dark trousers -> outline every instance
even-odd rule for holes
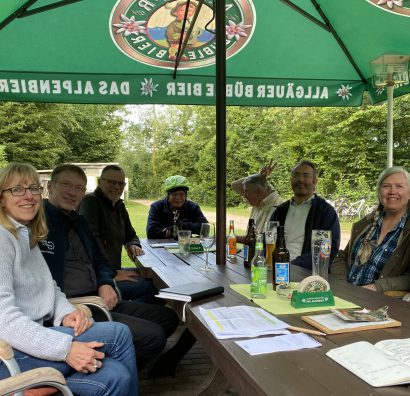
[[[131,331],[136,355],[138,369],[140,369],[151,359],[158,355],[162,350],[166,344],[166,340],[175,330],[179,322],[177,315],[172,309],[162,306],[137,302],[120,300],[116,307],[111,311],[113,320],[128,325]],[[105,321],[106,317],[102,312],[93,310],[93,318],[97,321]]]
[[[147,303],[160,305],[164,305],[165,301],[163,299],[155,297],[158,292],[151,279],[140,278],[137,282],[129,281],[123,281],[117,282],[117,286],[121,293],[122,299],[132,301]]]

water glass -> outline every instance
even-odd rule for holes
[[[188,255],[190,251],[190,247],[191,231],[189,230],[180,230],[179,229],[178,234],[179,253],[183,255]]]
[[[318,275],[328,280],[329,262],[331,250],[331,230],[313,230],[312,233],[311,245],[312,259],[312,275]]]

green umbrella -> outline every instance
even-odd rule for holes
[[[130,103],[197,104],[214,105],[217,95],[220,105],[219,114],[224,113],[225,98],[222,91],[225,66],[217,52],[214,35],[215,23],[212,0],[191,0],[188,8],[187,0],[1,0],[0,19],[0,100],[84,103]],[[226,103],[230,105],[253,106],[357,106],[361,104],[363,92],[368,90],[372,103],[387,100],[387,89],[382,86],[374,89],[372,82],[373,73],[369,63],[384,54],[410,55],[410,0],[225,0],[216,0],[219,44],[225,38],[226,52]],[[225,200],[225,175],[217,178],[217,214],[219,233],[218,261],[224,262],[223,237],[225,226],[224,206]],[[225,118],[222,114],[217,125],[218,152],[217,161],[220,176],[224,172]],[[409,82],[402,82],[393,88],[389,88],[390,98],[410,92]],[[185,45],[177,70],[175,65],[181,41]],[[220,64],[216,73],[215,58]],[[215,83],[215,74],[222,77]],[[390,125],[389,134],[391,143],[392,129]],[[225,13],[224,21],[218,18]]]
[[[33,10],[58,2],[47,0],[30,1],[29,16],[6,20],[28,2],[23,0],[1,0],[0,24],[5,21],[0,37],[0,100],[63,102],[80,103],[137,103],[215,104],[215,51],[212,0],[205,0],[196,22],[174,80],[173,71],[175,61],[172,55],[181,30],[175,8],[186,1],[140,0],[84,0],[68,5],[32,14]],[[373,0],[316,0],[329,22],[329,26],[311,1],[303,0],[283,2],[279,0],[230,0],[226,2],[227,105],[274,106],[360,106],[364,89],[369,91],[373,102],[386,101],[386,91],[372,88],[370,62],[386,52],[402,54],[410,54],[410,0],[383,1]],[[404,85],[395,89],[395,96],[409,92],[410,86]],[[288,5],[296,5],[309,15],[310,19]],[[342,49],[337,38],[345,45]]]

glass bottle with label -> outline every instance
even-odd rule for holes
[[[277,229],[277,235],[276,248],[274,254],[274,264],[273,285],[273,289],[276,290],[277,286],[281,284],[289,284],[290,280],[290,257],[288,249],[286,247],[285,237],[284,226],[278,226]]]
[[[174,216],[173,221],[172,238],[176,240],[178,240],[178,232],[181,228],[180,210],[175,210],[173,213]]]
[[[265,259],[264,255],[263,242],[263,234],[258,234],[256,238],[255,253],[254,257],[251,264],[251,298],[266,298],[267,286],[267,268]]]
[[[227,239],[227,254],[229,258],[233,258],[236,257],[237,252],[236,241],[237,241],[236,236],[234,230],[234,220],[230,220],[229,233]]]
[[[244,243],[244,266],[249,268],[251,266],[251,262],[254,256],[255,252],[255,244],[256,240],[255,233],[255,226],[254,219],[250,218],[248,224],[247,235],[246,235]]]

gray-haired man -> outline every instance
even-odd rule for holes
[[[270,163],[262,168],[259,173],[248,176],[235,181],[231,186],[233,190],[244,197],[252,207],[250,218],[255,220],[256,231],[259,233],[264,232],[265,222],[269,220],[277,206],[281,204],[283,200],[276,190],[268,183],[267,176],[271,174],[276,164],[272,164],[272,160]],[[237,236],[237,242],[244,243],[245,236]]]

